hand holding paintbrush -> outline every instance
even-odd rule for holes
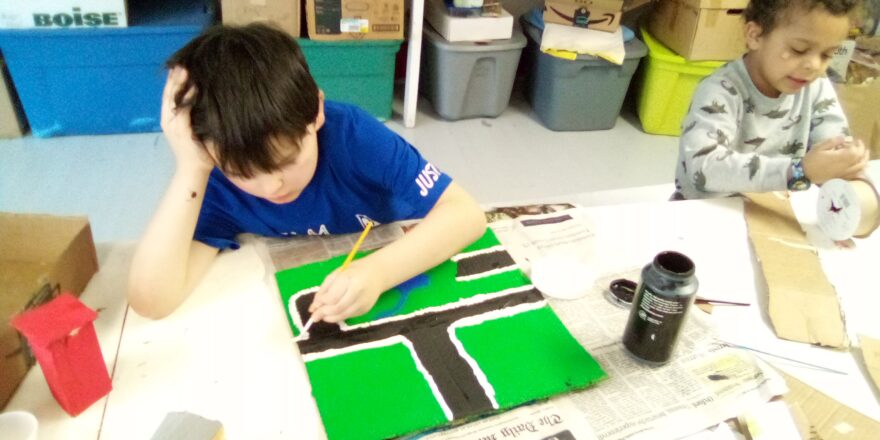
[[[365,287],[370,284],[363,281],[364,277],[369,277],[369,271],[363,271],[353,274],[345,273],[353,259],[374,224],[369,221],[339,269],[326,277],[309,308],[310,316],[303,328],[303,333],[307,332],[313,323],[323,320],[330,322],[337,322],[347,317],[356,315],[363,307],[371,292]],[[375,301],[375,297],[369,303],[370,307]]]

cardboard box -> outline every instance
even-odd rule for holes
[[[876,113],[877,105],[880,100],[880,80],[858,85],[834,84],[841,105],[847,117],[852,135],[863,141],[870,151],[871,159],[880,159],[880,114]]]
[[[221,8],[222,22],[228,24],[246,24],[256,22],[270,22],[296,38],[300,38],[300,16],[301,4],[299,0],[221,0]]]
[[[6,69],[5,62],[0,58],[0,75],[2,75],[2,80],[0,80],[0,138],[8,138],[21,137],[25,131],[25,125],[21,107],[10,78]]]
[[[546,0],[543,17],[545,22],[567,25],[611,32],[615,31],[619,28],[624,0]]]
[[[110,27],[128,27],[126,0],[0,0],[0,28],[28,28],[51,29]]]
[[[746,51],[742,13],[749,0],[660,0],[656,3],[648,23],[649,30],[654,37],[689,61],[706,60],[729,60],[737,58]]]
[[[310,39],[322,41],[369,40],[398,40],[404,38],[404,21],[405,13],[403,0],[306,0],[306,11],[308,34]]]
[[[88,220],[84,217],[63,217],[43,215],[0,213],[0,242],[4,247],[0,260],[0,409],[5,405],[28,370],[34,363],[34,359],[26,343],[8,323],[12,316],[46,302],[58,295],[60,291],[67,291],[79,295],[98,268],[96,252]]]
[[[499,40],[512,38],[513,32],[513,16],[503,8],[501,17],[452,17],[446,11],[444,0],[427,0],[425,4],[425,18],[437,33],[450,42]]]

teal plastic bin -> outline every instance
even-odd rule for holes
[[[380,120],[390,119],[392,108],[394,75],[396,56],[401,44],[401,40],[319,41],[299,38],[298,42],[305,55],[311,73],[327,99],[355,104]]]

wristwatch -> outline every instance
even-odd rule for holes
[[[793,158],[790,167],[790,177],[787,183],[787,188],[792,191],[801,191],[806,190],[810,187],[811,183],[804,173],[803,164],[803,158]]]

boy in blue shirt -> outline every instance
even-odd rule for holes
[[[293,37],[266,25],[255,24],[242,27],[219,26],[206,31],[177,52],[168,62],[170,70],[163,95],[162,128],[176,158],[176,172],[136,251],[130,273],[128,299],[134,311],[151,318],[162,318],[177,308],[199,282],[220,249],[237,248],[236,235],[246,232],[275,237],[311,234],[342,234],[362,231],[369,221],[379,225],[399,220],[424,218],[417,226],[395,242],[327,276],[312,305],[313,321],[335,322],[367,312],[382,292],[444,261],[485,232],[485,216],[470,195],[422,157],[410,144],[360,109],[350,105],[326,101],[309,72],[303,55]]]
[[[851,26],[849,15],[855,8],[858,0],[752,0],[745,11],[747,54],[719,69],[700,83],[693,97],[690,110],[683,123],[679,159],[676,165],[676,197],[689,199],[724,196],[739,192],[756,192],[806,189],[811,182],[821,184],[832,178],[853,178],[861,173],[868,160],[868,152],[862,142],[850,139],[848,125],[830,81],[824,76],[829,60],[846,37]]]

